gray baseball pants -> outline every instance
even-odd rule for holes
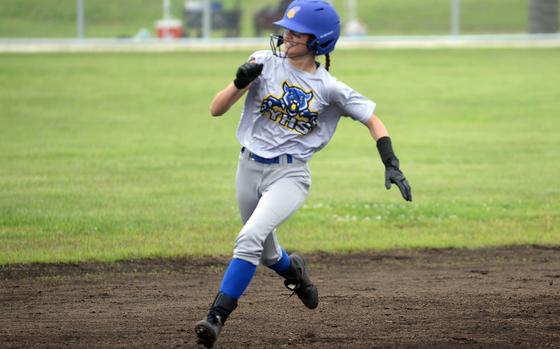
[[[282,251],[276,236],[276,228],[300,208],[308,194],[311,182],[311,176],[307,163],[293,158],[293,163],[288,163],[286,155],[280,156],[280,164],[264,164],[249,158],[249,151],[241,152],[236,177],[237,199],[241,217],[244,225],[237,237],[234,246],[233,257],[247,261],[257,266],[262,263],[267,266],[272,265],[280,260]]]

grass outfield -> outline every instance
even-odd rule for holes
[[[235,202],[234,177],[239,147],[234,136],[241,103],[222,118],[210,118],[207,108],[213,95],[227,83],[249,52],[221,53],[186,52],[169,54],[0,54],[0,264],[43,261],[113,260],[127,258],[185,255],[228,255],[241,225]],[[279,229],[279,241],[289,249],[337,251],[421,247],[469,247],[524,244],[560,244],[560,150],[559,49],[440,49],[436,50],[381,50],[337,51],[333,56],[332,74],[378,102],[377,112],[392,133],[397,154],[413,189],[414,203],[405,203],[396,189],[385,191],[381,161],[365,127],[343,118],[331,143],[312,160],[313,186],[305,206]]]
[[[450,30],[450,0],[424,0],[420,1],[400,0],[359,0],[357,13],[360,21],[367,25],[369,35],[413,35],[448,34]],[[0,11],[0,37],[76,37],[76,0],[2,0],[2,11]],[[161,0],[85,0],[86,37],[104,37],[133,36],[143,27],[153,30],[155,21],[162,17]],[[488,33],[526,33],[528,26],[528,0],[461,0],[461,29],[463,33],[471,34]],[[278,4],[280,0],[242,0],[240,9],[242,13],[241,36],[254,36],[253,21],[253,14],[264,7]],[[346,6],[347,0],[332,0],[345,22],[348,18]],[[172,4],[172,15],[177,18],[182,18],[183,0],[174,0]],[[238,0],[223,0],[224,8],[231,9]],[[218,31],[215,35],[224,35]]]

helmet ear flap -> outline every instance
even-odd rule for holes
[[[319,55],[321,51],[330,45],[334,41],[332,40],[328,40],[322,43],[318,42],[320,41],[315,39],[317,38],[311,38],[307,44],[307,46],[311,52],[312,52],[317,55]]]
[[[329,46],[333,41],[334,40],[329,40],[319,45],[321,48],[325,48]]]
[[[319,42],[314,35],[308,41],[306,45],[311,52],[316,55],[317,55],[318,50],[319,46]]]

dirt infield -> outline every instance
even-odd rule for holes
[[[473,250],[433,250],[374,252],[340,255],[318,254],[306,256],[320,293],[320,306],[314,311],[305,309],[296,297],[290,298],[279,277],[265,268],[259,268],[256,277],[228,322],[217,344],[217,348],[388,348],[560,348],[560,248],[533,247]],[[46,265],[0,266],[0,348],[147,348],[196,348],[193,326],[205,313],[218,287],[227,259],[185,259],[129,261],[110,264]]]

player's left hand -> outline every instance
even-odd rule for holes
[[[386,165],[385,176],[385,186],[388,191],[391,187],[391,183],[394,183],[399,189],[403,197],[407,201],[412,201],[411,188],[407,180],[402,172],[399,168],[399,164],[398,159],[394,158],[391,162]]]

